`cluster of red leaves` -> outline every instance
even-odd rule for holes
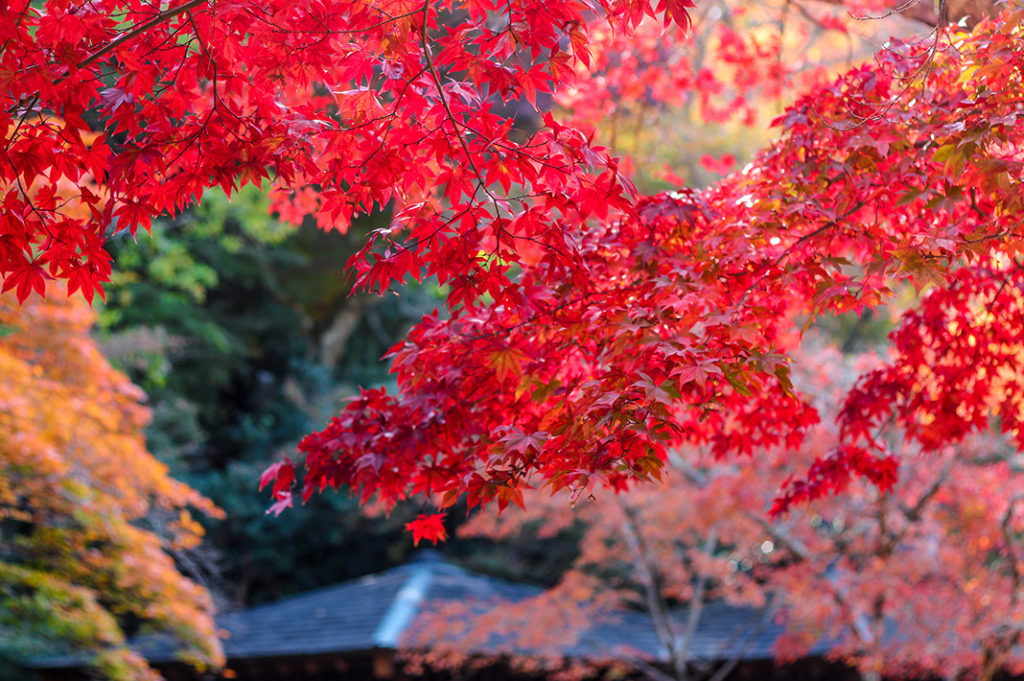
[[[0,14],[0,125],[6,136],[0,159],[0,275],[22,300],[48,278],[62,279],[89,299],[109,277],[110,263],[102,242],[114,230],[148,228],[153,217],[194,203],[207,187],[220,186],[230,193],[240,185],[270,181],[276,188],[282,214],[293,198],[320,213],[320,224],[344,229],[353,215],[392,203],[404,232],[401,242],[379,233],[354,260],[362,285],[379,289],[425,271],[454,286],[453,303],[508,286],[507,262],[515,259],[517,239],[571,252],[571,237],[556,228],[557,215],[577,220],[606,217],[611,208],[628,205],[613,160],[578,133],[551,122],[528,141],[510,135],[511,121],[492,110],[496,103],[535,98],[573,75],[574,62],[587,59],[587,27],[604,23],[625,30],[656,14],[687,24],[686,0],[607,0],[598,3],[482,0],[273,2],[184,0],[168,5],[158,0],[47,1],[11,0]]]
[[[447,537],[447,533],[443,523],[443,514],[420,514],[417,518],[405,525],[406,529],[412,533],[414,544],[417,545],[421,540],[425,539],[430,541],[436,545],[438,541],[444,541]]]
[[[1020,323],[1024,282],[1021,265],[1002,257],[1002,263],[963,267],[950,274],[948,285],[929,293],[919,309],[906,313],[899,328],[892,335],[894,356],[892,363],[866,373],[848,395],[838,418],[842,442],[826,456],[815,461],[802,481],[792,484],[787,494],[778,500],[780,510],[796,500],[842,490],[853,475],[865,476],[882,489],[890,489],[896,478],[897,460],[881,433],[891,424],[900,424],[908,440],[918,443],[925,451],[939,451],[945,446],[962,442],[968,435],[988,432],[994,419],[1003,433],[1009,434],[1019,450],[1024,448],[1022,425],[1024,391],[1020,370],[1024,354],[1024,330]]]
[[[527,136],[496,108],[571,84],[591,61],[590,38],[638,30],[647,16],[688,28],[687,0],[445,1],[376,0],[230,1],[97,0],[92,2],[14,0],[0,16],[0,125],[6,133],[0,166],[0,274],[21,300],[53,277],[91,298],[110,272],[102,241],[113,230],[146,228],[154,216],[194,203],[207,187],[271,183],[279,212],[297,219],[313,210],[320,225],[344,230],[353,215],[391,204],[396,223],[375,233],[351,263],[363,288],[380,289],[427,274],[448,287],[447,314],[428,315],[392,353],[398,394],[367,389],[324,429],[304,439],[303,497],[339,485],[392,502],[412,494],[438,495],[443,507],[465,494],[470,503],[521,503],[520,487],[532,480],[577,491],[658,476],[670,446],[706,443],[718,456],[798,441],[818,414],[789,386],[787,356],[803,320],[878,305],[901,279],[943,286],[948,272],[992,253],[1016,256],[1021,205],[1021,14],[1016,6],[970,35],[943,29],[933,41],[889,45],[875,60],[805,97],[780,118],[782,139],[743,170],[702,194],[638,198],[613,157],[580,132],[545,115],[539,130]],[[892,480],[887,457],[851,442],[791,489],[778,508],[840,488],[850,474],[865,474],[884,486]],[[746,64],[764,47],[739,36],[721,38],[723,58]],[[267,474],[279,510],[289,504],[294,467],[285,463]],[[659,58],[657,48],[644,44],[626,58]]]
[[[464,494],[470,503],[519,503],[521,486],[532,482],[584,492],[596,484],[618,487],[627,479],[657,478],[669,447],[701,443],[720,456],[797,443],[818,414],[789,386],[787,356],[802,327],[820,313],[858,312],[884,302],[899,281],[936,285],[936,296],[971,297],[962,286],[981,286],[964,269],[995,258],[1013,258],[1020,242],[1022,139],[1019,88],[1024,61],[1019,10],[967,33],[940,30],[934,40],[890,45],[868,64],[805,97],[778,119],[783,137],[748,167],[700,195],[676,194],[644,199],[599,221],[564,212],[556,228],[567,241],[516,261],[522,273],[514,282],[494,285],[487,299],[466,294],[453,282],[450,316],[428,315],[391,354],[400,391],[366,390],[323,430],[306,438],[299,447],[306,456],[305,494],[343,485],[391,502],[411,494],[436,495],[443,509]],[[856,415],[851,406],[843,424],[851,439],[812,466],[809,477],[790,486],[775,510],[843,488],[852,475],[866,476],[884,488],[894,481],[895,461],[857,442],[876,412]],[[971,413],[988,413],[1006,394],[964,391],[964,383],[936,384],[946,400],[976,401]],[[885,381],[865,381],[850,400],[885,404]],[[920,393],[925,376],[906,370],[895,379],[903,396]],[[508,218],[510,233],[521,234],[542,217],[527,209]],[[974,352],[949,354],[950,362],[980,366],[978,352],[997,352],[997,345],[978,343]],[[945,308],[935,301],[904,325],[921,329]],[[898,416],[902,422],[923,418],[920,404],[911,400]],[[927,357],[906,354],[900,366],[918,367]],[[1000,367],[1017,359],[1015,352],[1001,352]],[[1013,268],[1002,268],[993,275],[1003,283]],[[488,266],[505,267],[500,256]]]
[[[715,6],[716,13],[729,13],[729,20],[715,21],[706,16],[709,8],[704,7],[692,30],[664,30],[658,21],[647,20],[628,33],[600,26],[589,32],[591,57],[578,64],[580,78],[555,93],[554,102],[567,110],[569,121],[584,128],[643,110],[655,111],[692,104],[704,122],[740,121],[749,125],[756,119],[759,100],[780,100],[784,92],[801,91],[824,84],[826,69],[820,64],[812,64],[800,55],[784,55],[783,39],[787,37],[775,23],[785,24],[784,9],[765,2],[765,7]],[[791,29],[793,41],[812,42],[806,23]],[[772,31],[757,31],[759,21],[772,22]],[[834,28],[845,33],[845,25],[840,21]],[[765,11],[766,18],[749,16]],[[746,30],[736,30],[739,21]]]

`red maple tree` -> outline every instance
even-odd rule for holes
[[[571,249],[545,247],[503,252],[497,239],[487,267],[515,266],[517,276],[508,283],[484,275],[486,297],[465,293],[472,277],[452,284],[449,314],[428,316],[391,355],[400,391],[366,390],[323,430],[302,442],[306,471],[303,494],[342,485],[394,501],[410,494],[436,495],[442,509],[464,494],[471,505],[494,500],[500,507],[519,502],[523,482],[584,494],[596,486],[620,487],[626,480],[658,477],[671,447],[699,444],[720,457],[780,444],[796,446],[819,417],[807,398],[789,384],[789,356],[802,330],[821,313],[859,312],[883,304],[903,282],[934,287],[923,308],[907,315],[894,339],[900,353],[890,370],[864,377],[839,415],[843,437],[785,489],[774,511],[844,488],[852,476],[864,476],[884,490],[895,482],[897,459],[872,430],[893,419],[927,450],[955,443],[993,418],[1017,437],[1018,391],[1012,388],[1019,345],[1016,250],[1022,164],[1018,115],[1021,54],[1016,34],[1021,14],[1012,12],[966,32],[946,26],[925,42],[893,43],[868,64],[803,98],[778,119],[783,137],[748,166],[707,191],[641,198],[601,219],[561,219],[561,233],[575,236]],[[515,232],[539,217],[530,207],[509,217]]]
[[[390,204],[395,224],[375,233],[350,264],[363,287],[382,290],[412,277],[432,276],[448,290],[446,312],[427,316],[391,354],[399,390],[366,389],[321,431],[303,440],[302,496],[340,485],[391,503],[413,494],[434,497],[443,508],[465,495],[470,503],[518,503],[527,484],[586,491],[661,476],[670,447],[703,445],[719,456],[800,443],[819,414],[789,382],[790,358],[801,329],[821,314],[865,310],[883,303],[902,282],[933,286],[926,305],[903,321],[892,366],[859,382],[840,415],[843,438],[781,496],[777,509],[842,488],[857,474],[885,489],[895,482],[896,460],[874,430],[892,417],[929,450],[957,441],[994,416],[1017,438],[1016,360],[1021,199],[1021,8],[1015,3],[969,30],[937,16],[937,27],[925,40],[892,41],[872,61],[812,90],[778,118],[779,140],[744,168],[707,190],[639,197],[615,158],[581,131],[545,114],[532,134],[518,129],[496,106],[560,91],[592,66],[591,36],[628,34],[652,19],[662,23],[667,44],[691,26],[688,0],[513,1],[307,0],[250,1],[14,0],[0,16],[0,122],[7,134],[0,167],[0,275],[22,300],[53,277],[92,298],[110,272],[102,241],[114,230],[147,228],[153,217],[196,202],[208,186],[271,185],[282,217],[313,213],[325,228],[345,229],[352,215]],[[285,462],[267,475],[279,510],[291,503],[294,468]],[[418,534],[436,536],[440,522],[423,518]]]

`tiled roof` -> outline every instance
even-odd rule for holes
[[[227,658],[247,658],[339,652],[398,647],[401,635],[419,614],[425,602],[483,600],[517,600],[539,592],[535,588],[502,581],[469,572],[427,554],[414,562],[388,571],[218,618],[218,625],[230,633],[224,644]]]
[[[413,575],[411,570],[399,569],[299,595],[274,603],[219,617],[218,626],[229,633],[224,645],[227,658],[244,658],[371,649],[380,645],[375,635],[399,594]]]
[[[426,604],[515,601],[540,594],[540,589],[483,576],[444,562],[430,552],[411,564],[378,574],[219,618],[218,624],[231,633],[224,646],[229,659],[338,652],[399,647],[401,634],[409,628]],[[783,628],[761,610],[715,602],[706,604],[689,650],[694,661],[729,659],[735,656],[747,659],[772,659],[773,647]],[[623,611],[593,625],[566,654],[585,657],[614,655],[618,651],[625,651],[661,661],[667,658],[648,615]],[[674,613],[679,622],[686,621],[686,610]]]

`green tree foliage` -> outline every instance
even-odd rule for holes
[[[349,233],[324,232],[313,225],[283,225],[268,214],[268,198],[250,186],[230,199],[218,191],[209,192],[200,207],[173,220],[156,222],[149,237],[120,235],[111,243],[117,269],[100,317],[104,350],[146,391],[155,416],[147,432],[151,449],[180,475],[226,510],[226,518],[209,523],[204,564],[199,566],[233,605],[265,600],[382,568],[405,559],[409,548],[401,527],[408,518],[400,512],[385,521],[367,519],[347,496],[312,500],[305,508],[281,518],[266,517],[267,498],[254,492],[265,461],[293,448],[297,439],[317,426],[356,385],[378,385],[388,378],[381,356],[433,300],[427,286],[383,299],[353,293],[341,267],[369,231],[389,218],[383,212],[357,222]]]

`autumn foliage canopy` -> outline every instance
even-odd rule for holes
[[[354,215],[388,207],[395,218],[348,263],[362,287],[376,291],[399,286],[409,278],[433,277],[447,291],[445,311],[426,316],[391,353],[398,392],[367,388],[322,430],[302,441],[301,497],[340,486],[389,503],[418,494],[441,506],[520,503],[529,485],[583,493],[661,476],[670,451],[686,444],[722,457],[799,444],[820,414],[790,379],[792,354],[803,330],[820,315],[862,311],[884,304],[905,282],[929,291],[922,306],[901,319],[889,363],[859,379],[838,410],[839,439],[783,488],[773,509],[842,489],[856,475],[889,489],[900,466],[878,429],[895,421],[922,450],[933,451],[995,422],[1022,446],[1020,248],[1024,54],[1021,7],[1009,2],[998,17],[967,29],[942,22],[926,40],[890,42],[873,60],[809,92],[777,119],[778,140],[746,166],[705,191],[639,196],[618,160],[586,133],[545,111],[534,128],[516,125],[510,110],[534,107],[552,93],[614,91],[618,84],[600,75],[623,67],[600,48],[642,29],[662,41],[639,55],[653,63],[691,28],[688,0],[546,0],[413,2],[408,0],[50,1],[9,0],[0,18],[0,126],[7,131],[0,171],[0,273],[22,301],[54,278],[91,299],[111,271],[103,242],[113,231],[147,229],[154,217],[192,205],[208,187],[271,186],[278,214],[292,221],[311,214],[323,228],[344,230]],[[291,504],[297,472],[287,460],[266,471],[277,511]],[[698,92],[711,81],[701,72],[687,83],[651,81],[651,97],[685,84]],[[435,539],[444,526],[430,514],[413,526],[418,535]]]
[[[56,291],[46,301],[36,297],[19,306],[12,293],[0,296],[0,406],[0,609],[1,651],[7,655],[23,646],[36,656],[58,654],[68,644],[91,653],[87,663],[112,681],[160,678],[127,642],[128,635],[170,633],[181,642],[180,656],[198,667],[222,665],[223,656],[213,620],[213,601],[205,589],[180,573],[174,558],[199,543],[203,531],[193,513],[217,514],[214,505],[184,484],[170,478],[167,467],[146,451],[143,430],[150,413],[139,403],[141,392],[108,364],[89,335],[94,315],[81,300],[66,300]]]

